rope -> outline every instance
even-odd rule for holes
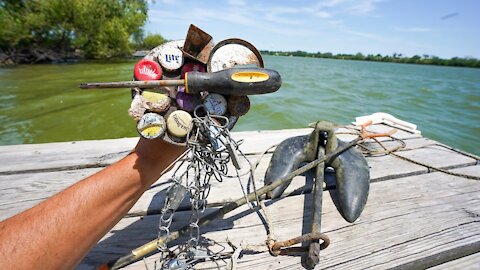
[[[471,180],[475,180],[479,181],[480,177],[478,176],[452,172],[447,170],[420,162],[394,153],[395,152],[406,147],[406,143],[402,140],[391,136],[387,136],[391,139],[400,143],[399,146],[387,149],[383,143],[374,137],[370,138],[375,141],[383,150],[373,150],[364,145],[365,141],[363,143],[359,143],[358,146],[364,150],[363,153],[370,155],[379,155],[383,154],[387,155],[391,155],[411,163],[421,166],[425,167],[430,170],[441,172],[446,174]],[[440,146],[460,154],[476,160],[476,162],[478,165],[480,158],[474,155],[460,151],[454,148],[440,144],[436,143],[420,147],[421,148],[432,146]],[[358,135],[359,133],[357,130],[349,127],[344,127],[357,132],[339,132],[335,134],[343,134]]]

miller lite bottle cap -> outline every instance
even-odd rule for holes
[[[160,115],[156,113],[147,113],[142,116],[140,120],[137,124],[137,130],[141,136],[147,139],[153,139],[161,137],[164,133],[166,128],[166,124],[164,118]]]
[[[246,96],[230,96],[228,99],[228,109],[231,115],[234,116],[242,116],[246,114],[249,111],[250,107],[250,101],[248,97]]]
[[[201,102],[199,96],[195,95],[188,94],[184,92],[178,92],[176,98],[177,105],[183,110],[190,112],[193,112],[196,107],[201,104]]]
[[[227,103],[226,99],[222,95],[215,93],[210,93],[209,95],[205,97],[203,104],[205,107],[208,113],[214,115],[223,115],[226,113],[227,107]]]
[[[173,112],[172,112],[167,119],[167,127],[168,133],[174,136],[174,137],[181,138],[185,137],[191,129],[192,127],[192,117],[188,112],[181,110],[177,110]]]
[[[158,80],[161,78],[162,74],[162,70],[160,66],[156,61],[143,59],[141,60],[135,64],[134,69],[134,75],[135,79],[140,81],[147,80]]]
[[[184,59],[183,60],[183,55],[182,51],[178,48],[169,46],[165,46],[161,51],[158,57],[158,59],[160,63],[160,65],[168,71],[174,71],[179,69],[182,67]]]

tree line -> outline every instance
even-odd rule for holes
[[[50,62],[56,59],[69,58],[80,58],[97,59],[130,56],[133,51],[139,49],[151,49],[153,43],[166,41],[159,35],[144,36],[143,27],[147,19],[148,0],[10,0],[0,0],[0,20],[3,24],[0,28],[0,62],[26,63],[37,62]]]
[[[393,53],[392,55],[370,54],[365,55],[361,53],[353,54],[333,54],[329,52],[323,53],[319,52],[313,53],[302,51],[272,51],[264,50],[260,53],[268,55],[292,56],[335,59],[357,60],[364,61],[387,62],[414,64],[436,65],[445,66],[452,66],[467,67],[480,68],[480,60],[475,58],[463,58],[455,57],[448,59],[438,58],[440,57],[425,54],[421,56],[419,55],[415,55],[411,57],[405,56],[400,53]]]

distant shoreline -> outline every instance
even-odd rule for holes
[[[443,59],[436,56],[427,55],[425,54],[421,56],[417,55],[410,57],[402,56],[404,55],[394,53],[392,56],[388,55],[384,56],[380,54],[372,55],[374,54],[365,55],[358,53],[354,55],[350,54],[343,54],[321,53],[320,52],[314,53],[310,53],[303,51],[274,51],[263,50],[259,51],[264,55],[283,56],[309,57],[314,58],[335,59],[350,60],[394,63],[413,64],[428,65],[461,67],[480,68],[480,60],[475,58],[463,58],[455,57],[448,59]]]

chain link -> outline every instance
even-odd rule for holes
[[[201,234],[199,224],[200,214],[205,211],[211,186],[210,181],[213,179],[221,183],[225,178],[238,178],[243,191],[243,187],[240,177],[250,174],[250,166],[245,170],[239,170],[239,159],[238,154],[250,165],[247,158],[239,150],[240,141],[236,141],[231,138],[228,127],[229,119],[223,116],[218,116],[207,114],[200,117],[198,111],[203,105],[199,105],[195,111],[193,121],[194,127],[187,137],[188,152],[186,158],[182,160],[174,172],[171,180],[173,184],[168,191],[161,212],[158,230],[157,247],[160,253],[156,266],[158,262],[162,270],[181,269],[191,269],[194,263],[208,258],[213,259],[221,256],[201,247],[200,238]],[[176,208],[171,205],[180,206],[179,197],[170,193],[175,193],[174,186],[179,185],[186,190],[189,195],[191,214],[189,222],[190,232],[189,239],[174,252],[168,248],[168,241],[170,237],[170,229]],[[233,161],[234,158],[235,171],[230,175],[228,164]],[[218,123],[225,123],[224,126]],[[176,201],[172,203],[174,197]]]

